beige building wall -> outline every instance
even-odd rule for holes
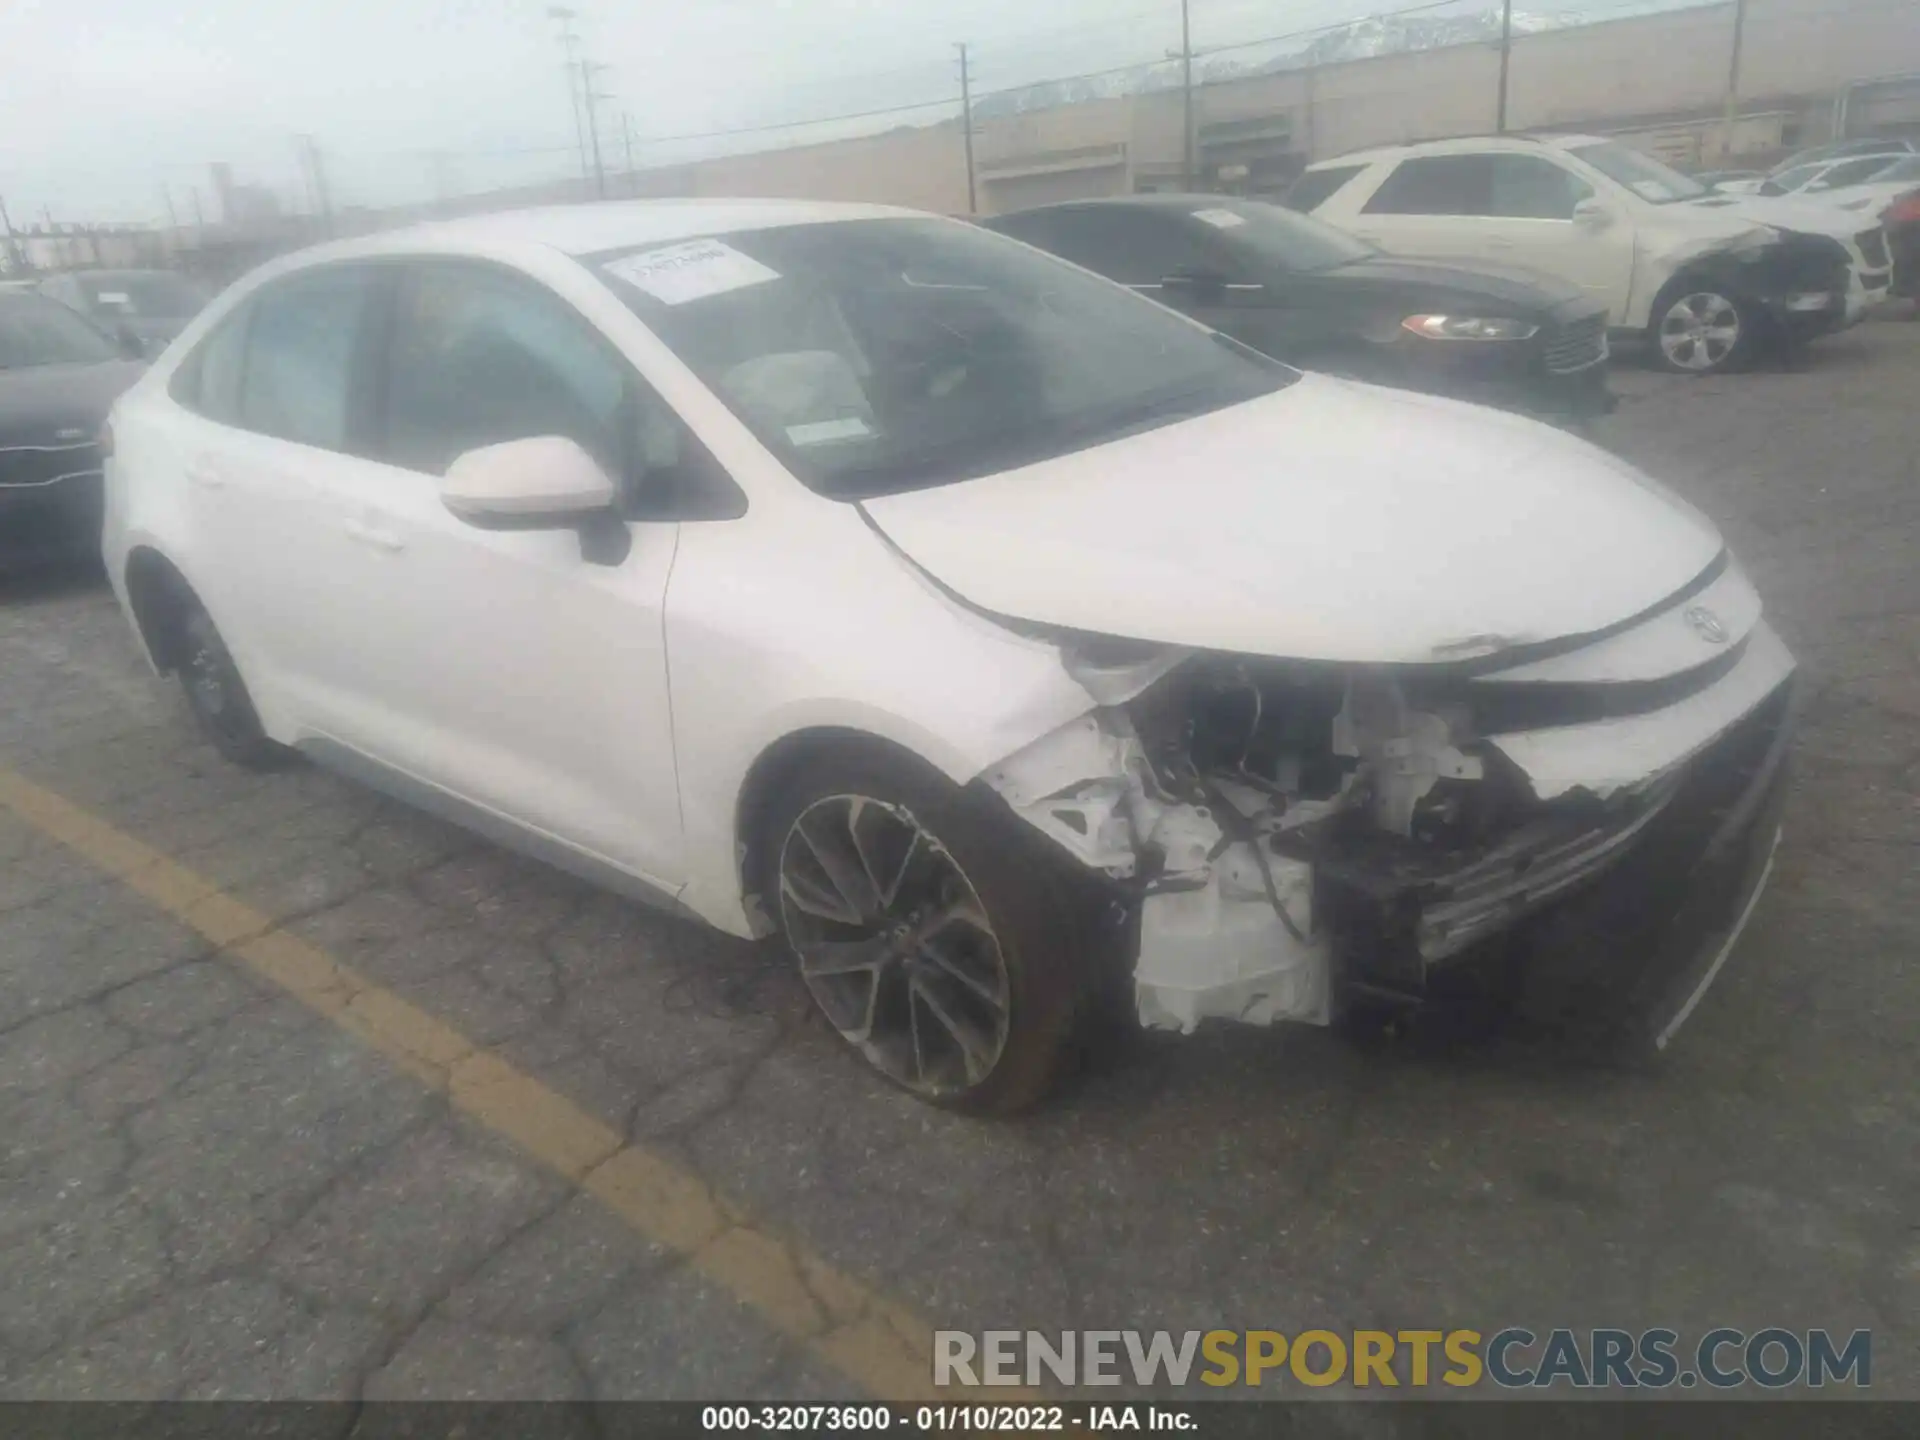
[[[1513,128],[1605,128],[1677,160],[1714,158],[1719,149],[1735,5],[1725,3],[1515,38],[1510,68],[1508,121]],[[1271,117],[1271,148],[1305,160],[1388,143],[1489,131],[1494,127],[1499,57],[1493,45],[1471,44],[1205,85],[1194,92],[1195,129],[1246,127]],[[1920,0],[1748,0],[1741,87],[1744,118],[1734,133],[1735,151],[1751,153],[1823,140],[1842,93],[1866,80],[1920,74]],[[988,214],[1049,200],[1124,193],[1177,182],[1181,159],[1181,95],[1175,90],[991,119],[975,125],[979,210]],[[702,162],[644,175],[644,193],[783,196],[884,201],[949,213],[966,211],[963,136],[952,122],[860,139]],[[1861,123],[1920,124],[1920,91],[1884,87],[1858,90]]]
[[[942,213],[966,213],[967,187],[963,132],[957,122],[896,130],[878,135],[818,145],[726,157],[679,167],[670,172],[679,185],[671,191],[661,189],[657,177],[644,188],[649,192],[720,197],[800,198],[896,204]]]

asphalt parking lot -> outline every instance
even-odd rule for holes
[[[1782,1326],[1872,1330],[1876,1395],[1920,1399],[1920,506],[1920,325],[1890,321],[1822,342],[1795,369],[1690,381],[1623,367],[1603,441],[1670,483],[1721,522],[1811,679],[1780,865],[1747,939],[1662,1065],[1624,1071],[1501,1043],[1356,1049],[1318,1031],[1214,1029],[1113,1060],[1027,1120],[986,1124],[932,1112],[868,1077],[767,952],[653,915],[309,768],[261,778],[226,768],[193,736],[173,689],[147,675],[109,595],[88,583],[14,583],[0,596],[0,1393],[10,1397],[848,1397],[922,1389],[927,1328],[1331,1329]]]

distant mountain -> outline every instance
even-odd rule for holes
[[[1260,57],[1255,49],[1243,53],[1250,58],[1197,57],[1195,83],[1213,83],[1308,67],[1474,42],[1497,41],[1501,28],[1501,9],[1495,8],[1463,14],[1440,16],[1422,14],[1366,17],[1323,32],[1305,43],[1275,42],[1275,49]],[[1043,82],[983,98],[974,108],[976,119],[991,119],[1064,105],[1178,88],[1182,69],[1177,61],[1149,63],[1099,76]],[[1589,23],[1584,14],[1563,12],[1548,16],[1515,11],[1511,21],[1516,35]]]

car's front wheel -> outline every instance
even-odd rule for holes
[[[1677,373],[1706,374],[1736,369],[1748,363],[1761,341],[1762,317],[1749,301],[1704,284],[1682,284],[1670,288],[1655,305],[1650,337],[1656,362],[1663,368]]]
[[[885,1077],[929,1102],[979,1113],[1010,1113],[1044,1096],[1058,1073],[1093,971],[1087,960],[1085,900],[1054,858],[990,797],[964,791],[901,756],[873,752],[824,758],[797,777],[769,810],[763,873],[779,923],[810,995],[828,1022]]]

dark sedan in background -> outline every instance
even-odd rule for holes
[[[144,368],[82,317],[41,294],[0,292],[0,571],[99,555],[103,474],[99,434],[113,402]]]
[[[1532,272],[1389,257],[1345,232],[1278,206],[1221,196],[1161,194],[1057,204],[984,219],[982,224],[1130,286],[1260,351],[1301,367],[1461,398],[1561,420],[1580,420],[1610,410],[1605,309],[1572,286]]]
[[[41,283],[41,292],[65,305],[148,356],[156,355],[212,297],[195,281],[170,271],[122,269],[73,271],[50,276]]]

